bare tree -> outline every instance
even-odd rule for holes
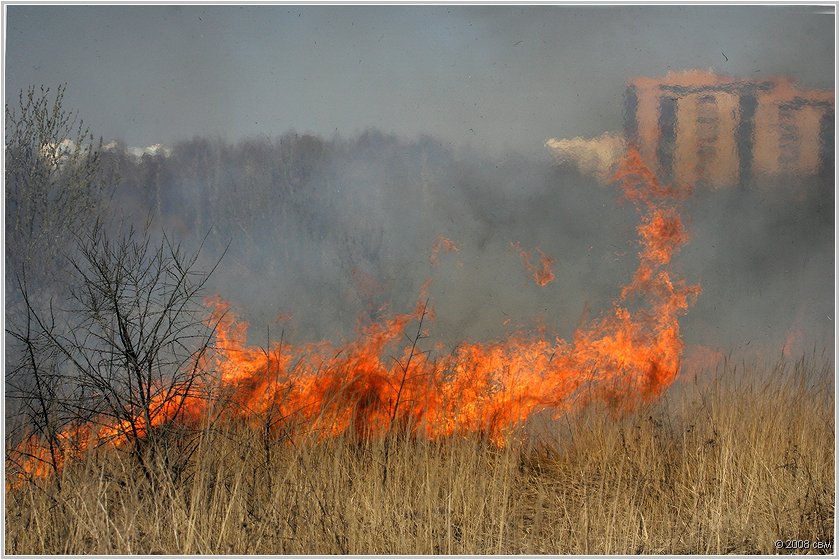
[[[63,390],[66,385],[61,377],[56,349],[51,343],[51,332],[55,327],[54,322],[37,324],[32,313],[25,313],[17,328],[6,329],[18,346],[13,359],[7,353],[6,386],[6,407],[8,416],[10,404],[15,403],[17,411],[6,418],[17,422],[7,424],[6,439],[7,451],[5,456],[20,468],[25,464],[30,465],[30,471],[40,472],[46,469],[54,475],[58,474],[63,458],[63,444],[61,436],[68,424],[69,420],[62,405],[66,400]],[[24,277],[18,276],[18,289],[28,309],[32,304]]]
[[[113,242],[99,223],[90,232],[79,234],[77,254],[70,259],[73,271],[66,322],[60,329],[55,327],[53,312],[38,309],[26,298],[30,330],[13,334],[18,340],[47,340],[49,349],[60,358],[61,381],[67,388],[62,393],[61,408],[70,411],[72,420],[90,422],[92,439],[101,442],[110,438],[124,444],[132,453],[148,478],[152,478],[150,460],[157,449],[162,427],[176,421],[202,397],[200,380],[207,370],[206,357],[216,327],[205,323],[206,312],[198,296],[218,262],[207,272],[197,271],[200,248],[189,255],[164,234],[156,244],[147,230],[140,234],[133,230]],[[32,400],[38,403],[40,392]]]
[[[76,115],[63,107],[66,86],[59,86],[54,96],[46,87],[32,87],[20,92],[17,106],[6,105],[5,152],[5,254],[6,272],[5,309],[7,329],[5,375],[6,385],[6,445],[19,450],[22,443],[33,437],[48,445],[48,453],[28,458],[46,462],[48,470],[57,471],[62,459],[59,439],[68,419],[63,392],[66,387],[61,375],[60,360],[47,334],[55,331],[55,317],[50,306],[52,301],[64,287],[68,264],[64,256],[73,244],[73,234],[87,227],[101,213],[108,196],[100,165],[100,146]],[[29,308],[48,309],[41,325],[36,324]]]
[[[39,273],[58,272],[61,267],[61,255],[72,235],[80,226],[93,222],[107,199],[106,183],[100,173],[101,139],[97,142],[81,120],[72,112],[63,107],[66,85],[58,86],[54,96],[43,86],[20,92],[18,107],[5,106],[6,123],[5,168],[6,200],[6,266],[19,274],[26,265],[32,289]]]

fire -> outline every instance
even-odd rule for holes
[[[528,251],[524,250],[518,242],[511,242],[511,248],[519,254],[525,268],[532,276],[536,284],[543,287],[552,282],[555,278],[552,268],[556,260],[546,255],[540,248],[535,249],[539,254],[540,265],[538,266],[531,263],[531,255]]]
[[[454,242],[440,234],[435,240],[433,244],[429,260],[432,265],[438,265],[439,255],[442,250],[448,252],[457,252],[460,250]]]
[[[655,399],[673,382],[679,370],[683,344],[678,320],[699,293],[700,287],[672,277],[667,269],[675,252],[688,240],[677,206],[689,190],[663,187],[643,163],[638,153],[630,149],[615,176],[628,200],[632,201],[640,215],[638,269],[604,316],[580,325],[570,341],[520,331],[500,341],[466,342],[447,354],[441,346],[426,347],[426,329],[433,316],[424,287],[413,311],[359,326],[356,338],[339,346],[324,341],[297,345],[283,343],[266,349],[246,345],[247,323],[234,316],[228,303],[218,296],[206,301],[211,310],[210,324],[217,324],[215,351],[205,366],[218,375],[207,393],[228,404],[227,415],[261,426],[267,418],[283,418],[289,433],[315,433],[324,438],[347,433],[363,438],[381,436],[401,426],[430,438],[480,433],[502,446],[510,430],[538,411],[562,412],[592,400],[602,400],[619,413],[640,402]],[[72,447],[77,453],[110,437],[117,446],[126,439],[126,427],[112,424],[95,430],[90,426],[79,428],[79,434],[62,435],[56,445],[64,450],[73,437],[90,442]],[[30,459],[23,469],[33,476],[42,476],[50,448],[35,440],[24,442]],[[172,404],[184,410],[188,419],[200,419],[211,400],[192,398]],[[542,252],[543,266],[534,277],[542,286],[551,280],[550,261]],[[432,253],[457,250],[451,241],[439,236]],[[159,424],[167,420],[166,410],[154,417]],[[413,335],[406,344],[407,328]]]
[[[802,329],[795,326],[790,328],[786,335],[782,352],[785,358],[789,359],[798,354],[801,353],[801,349],[804,338]]]

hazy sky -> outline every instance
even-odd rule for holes
[[[97,135],[135,145],[169,143],[195,135],[218,134],[230,140],[253,134],[277,135],[289,130],[348,136],[369,126],[404,135],[430,133],[452,143],[495,152],[507,149],[538,152],[548,137],[592,136],[621,127],[621,98],[626,78],[639,75],[659,76],[672,69],[701,68],[743,76],[790,75],[807,87],[832,88],[834,80],[834,7],[782,6],[535,6],[242,6],[13,6],[8,5],[5,42],[5,94],[7,103],[28,85],[68,83],[66,105],[77,110]]]

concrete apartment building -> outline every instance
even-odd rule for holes
[[[834,91],[801,90],[790,80],[775,78],[756,81],[720,76],[710,72],[688,71],[669,74],[663,79],[641,78],[630,81],[625,94],[625,142],[637,147],[646,163],[664,180],[718,187],[747,183],[759,176],[833,174],[834,160]]]
[[[785,78],[747,79],[719,75],[708,71],[690,70],[670,73],[662,78],[637,77],[629,82],[624,97],[624,133],[606,133],[596,138],[549,139],[547,145],[561,162],[575,164],[581,172],[596,176],[603,182],[609,182],[617,163],[630,146],[638,149],[644,161],[664,182],[687,183],[702,188],[717,188],[750,184],[762,178],[792,176],[821,176],[832,179],[834,171],[834,91],[800,89],[793,81]]]

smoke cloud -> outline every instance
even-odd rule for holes
[[[436,317],[429,329],[435,340],[453,346],[462,341],[501,338],[518,328],[541,328],[567,338],[585,316],[593,317],[609,306],[637,263],[636,217],[617,190],[605,185],[609,160],[621,144],[615,135],[604,135],[592,145],[584,141],[548,141],[554,152],[582,154],[589,145],[599,154],[593,177],[590,155],[552,159],[510,154],[502,159],[453,149],[431,136],[408,139],[371,130],[354,137],[329,139],[291,133],[275,138],[252,138],[235,143],[198,137],[173,145],[170,156],[162,151],[136,158],[119,151],[107,152],[106,164],[118,167],[122,179],[116,198],[129,215],[146,217],[151,210],[166,229],[195,240],[210,232],[205,251],[210,260],[231,244],[212,281],[212,290],[232,302],[234,310],[251,322],[252,344],[281,334],[291,340],[346,339],[360,325],[411,308],[425,281]],[[833,295],[833,188],[820,176],[785,176],[751,186],[720,189],[697,188],[685,204],[689,242],[674,262],[680,275],[702,285],[703,292],[682,322],[687,343],[728,351],[781,352],[794,328],[801,350],[829,348],[832,333],[831,306]],[[542,263],[525,267],[513,244],[548,256],[553,281],[541,283]]]
[[[626,141],[622,135],[615,133],[605,133],[601,136],[591,139],[578,137],[571,139],[563,139],[551,138],[545,144],[555,155],[560,164],[574,164],[580,173],[595,176],[600,182],[605,183],[609,182],[618,163],[626,152]]]

